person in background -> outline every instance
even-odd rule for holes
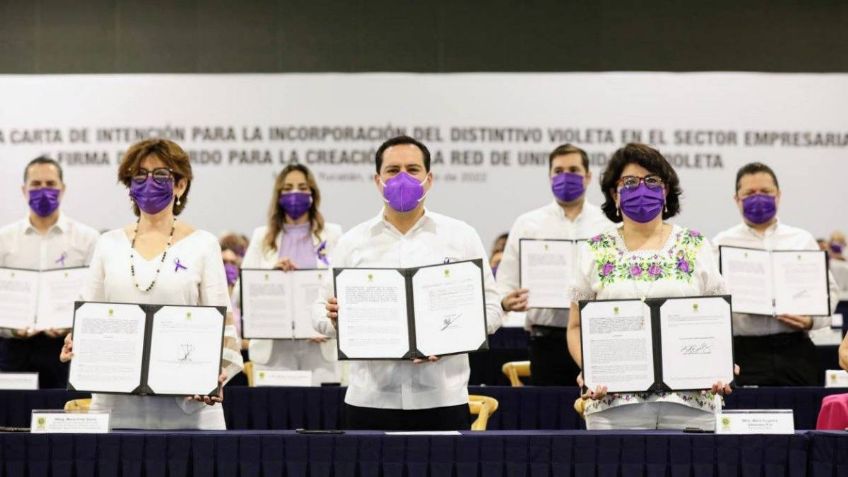
[[[573,359],[582,366],[581,320],[577,301],[582,300],[600,300],[723,295],[726,289],[710,244],[699,232],[665,221],[679,213],[681,189],[677,174],[660,152],[644,144],[628,144],[614,153],[601,177],[601,186],[605,199],[602,209],[607,218],[622,225],[595,236],[582,245],[578,271],[574,282],[568,327],[568,349]],[[587,429],[676,429],[695,428],[713,431],[721,400],[716,394],[731,392],[729,383],[715,382],[711,389],[673,392],[608,393],[602,383],[584,394],[584,410]]]
[[[564,345],[569,309],[527,309],[528,289],[519,288],[519,240],[524,239],[587,239],[613,226],[599,207],[588,202],[585,194],[592,177],[586,152],[570,144],[565,144],[554,149],[549,156],[549,168],[547,179],[553,200],[548,204],[519,216],[510,231],[497,278],[499,291],[503,297],[502,308],[509,312],[526,312],[525,327],[530,332],[529,351],[532,384],[552,386],[573,385],[579,370]],[[574,266],[571,273],[577,272]]]
[[[26,217],[0,229],[0,267],[40,270],[86,266],[90,262],[99,233],[94,229],[72,219],[60,211],[66,190],[61,165],[51,158],[43,156],[31,160],[24,169],[22,191],[23,198],[29,205]],[[41,331],[31,329],[7,330],[0,330],[0,372],[38,372],[40,388],[66,388],[68,375],[68,365],[59,361],[57,357],[63,345],[63,337],[69,331],[52,329]]]
[[[238,280],[241,267],[248,245],[248,239],[243,235],[232,233],[227,233],[220,237],[219,241],[221,249],[227,281],[229,293],[232,294],[234,286]]]
[[[488,334],[494,333],[500,326],[502,313],[497,292],[481,239],[475,230],[466,223],[431,211],[424,206],[426,195],[433,190],[433,176],[430,170],[430,153],[425,145],[410,137],[400,136],[385,141],[376,151],[374,185],[381,196],[383,207],[375,217],[358,225],[342,236],[333,255],[333,268],[365,268],[369,267],[406,268],[475,259],[482,259]],[[349,384],[345,397],[344,411],[345,429],[359,429],[413,431],[469,429],[468,385],[470,369],[467,353],[442,357],[431,356],[424,360],[351,360]],[[312,314],[314,327],[323,334],[335,336],[339,305],[333,291],[332,281],[328,279],[324,283]]]
[[[102,235],[98,240],[89,271],[89,277],[81,293],[82,301],[148,304],[231,307],[220,248],[216,236],[176,219],[186,207],[193,177],[189,155],[176,143],[163,139],[147,139],[132,145],[126,152],[118,168],[118,179],[128,190],[133,212],[137,218],[135,222]],[[144,396],[92,393],[91,410],[110,410],[112,428],[171,429],[198,429],[221,430],[226,429],[222,405],[223,392],[222,388],[217,396]],[[219,386],[241,371],[243,364],[232,315],[228,311],[225,325]],[[73,359],[73,336],[68,333],[60,358],[64,363]]]
[[[831,235],[829,241],[824,241],[824,249],[827,253],[829,258],[829,264],[830,270],[839,288],[840,298],[848,297],[848,262],[845,257],[846,236],[840,231],[834,231]],[[821,241],[818,245],[822,246]]]
[[[831,235],[828,244],[829,253],[832,260],[846,261],[845,255],[846,237],[844,233],[840,231],[834,231]]]
[[[492,269],[493,275],[497,275],[497,269],[502,259],[508,236],[508,233],[501,233],[496,239],[493,245],[492,251],[489,260],[490,265]]]
[[[326,223],[320,210],[321,194],[315,177],[305,165],[294,164],[285,167],[277,176],[272,191],[267,224],[254,230],[242,264],[242,268],[275,268],[285,271],[301,269],[328,268],[335,245],[342,232],[340,225]],[[270,369],[299,370],[312,371],[312,385],[341,382],[340,367],[338,362],[336,341],[323,336],[306,339],[251,339],[249,346],[249,356],[255,370]],[[297,311],[310,316],[311,308]],[[234,298],[239,300],[237,288]]]
[[[741,385],[782,386],[814,386],[823,384],[824,375],[815,346],[808,336],[808,330],[830,326],[830,316],[770,315],[754,315],[733,313],[734,353],[741,370],[736,382]],[[778,220],[777,214],[781,200],[781,193],[777,177],[770,167],[762,163],[754,162],[743,166],[737,171],[734,199],[742,217],[742,222],[718,234],[713,241],[716,247],[724,245],[769,250],[819,250],[819,246],[809,232],[788,225]],[[838,288],[832,274],[829,278],[831,291],[831,313],[836,309]]]

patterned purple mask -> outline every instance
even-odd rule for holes
[[[565,172],[558,174],[552,178],[551,183],[552,191],[556,198],[564,202],[571,202],[577,199],[584,194],[585,190],[583,181],[584,177],[578,174]]]
[[[310,208],[312,204],[312,197],[310,193],[301,192],[281,193],[278,203],[279,205],[286,214],[293,219],[298,219],[304,215]]]
[[[167,181],[163,183],[156,182],[152,177],[148,177],[143,183],[131,182],[130,195],[141,211],[151,215],[158,213],[163,210],[173,202],[174,193],[173,190],[173,181]]]
[[[425,195],[424,189],[422,183],[407,173],[401,172],[384,183],[383,193],[384,199],[389,205],[393,209],[399,212],[408,212],[416,208],[420,202],[424,199]]]
[[[665,201],[664,189],[661,187],[654,189],[648,187],[643,183],[636,188],[631,189],[623,188],[619,191],[620,197],[620,204],[621,210],[626,216],[635,221],[641,223],[645,223],[649,222],[658,216],[662,211]]]
[[[47,217],[57,210],[60,204],[59,199],[60,192],[59,189],[49,188],[41,188],[37,189],[33,189],[29,191],[29,204],[32,211],[36,213],[39,217]]]
[[[763,194],[754,194],[743,199],[743,216],[750,222],[754,224],[762,224],[771,220],[776,214],[776,201],[774,196]]]

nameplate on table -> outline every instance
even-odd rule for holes
[[[0,390],[38,390],[39,387],[38,382],[38,373],[24,373],[11,372],[7,373],[0,373]]]
[[[825,375],[825,388],[837,388],[848,387],[848,371],[842,370],[826,370]]]
[[[256,387],[265,386],[281,386],[304,387],[312,386],[312,371],[304,370],[285,370],[263,369],[262,370],[254,369],[254,384]]]
[[[76,411],[68,412],[60,410],[33,410],[31,421],[31,433],[106,433],[110,432],[110,413],[107,411]]]
[[[794,417],[792,409],[774,409],[772,410],[724,410],[718,415],[716,429],[717,434],[794,434]]]
[[[839,328],[841,329],[843,325],[843,315],[840,313],[835,313],[831,315],[831,328]]]

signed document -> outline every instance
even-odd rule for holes
[[[729,384],[733,379],[733,354],[730,304],[721,297],[702,297],[700,298],[670,299],[659,306],[660,322],[660,332],[662,347],[662,380],[670,389],[709,389],[717,380]]]
[[[464,353],[484,349],[488,346],[482,270],[482,260],[474,260],[405,269],[350,268],[334,270],[335,294],[339,304],[338,333],[339,359],[408,359]]]
[[[0,268],[0,328],[24,329],[29,328],[38,330],[70,328],[73,322],[74,306],[88,272],[88,267],[75,267],[39,271],[4,268]]]
[[[520,287],[528,289],[528,308],[566,309],[570,307],[569,289],[572,283],[576,259],[578,241],[558,239],[519,239],[519,279]]]
[[[305,339],[320,336],[314,329],[311,322],[311,308],[317,297],[322,281],[329,271],[316,269],[302,269],[286,272],[281,270],[255,269],[241,269],[240,276],[241,310],[243,337],[249,339],[258,338],[267,339]]]
[[[733,312],[763,315],[777,315],[788,314],[818,316],[830,315],[830,296],[828,280],[828,268],[826,254],[818,250],[775,250],[771,251],[725,246],[720,246],[721,272],[725,279],[733,299]]]
[[[80,391],[146,395],[217,395],[223,345],[223,335],[226,312],[226,307],[147,305],[89,302],[76,302],[73,329],[74,353],[69,372],[68,389]]]
[[[585,385],[590,388],[605,384],[610,392],[653,392],[709,389],[717,381],[728,383],[733,380],[733,366],[732,327],[730,297],[725,296],[658,298],[642,300],[613,300],[581,301],[581,344]]]

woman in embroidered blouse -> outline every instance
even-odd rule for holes
[[[325,222],[319,210],[321,197],[317,182],[311,172],[305,165],[295,164],[284,168],[277,176],[272,193],[267,225],[255,228],[242,263],[242,268],[276,268],[286,271],[310,268],[329,268],[330,254],[342,232],[340,225]],[[256,370],[267,369],[302,370],[312,371],[312,385],[341,381],[336,352],[336,342],[316,333],[314,338],[297,340],[285,339],[251,339],[249,345],[249,357]],[[232,296],[238,304],[240,296],[238,284]],[[309,316],[311,309],[301,310]]]
[[[90,267],[90,275],[81,293],[83,301],[176,305],[230,306],[220,247],[214,234],[194,228],[177,217],[185,208],[193,176],[188,155],[174,142],[161,139],[148,139],[131,146],[124,156],[118,170],[118,181],[128,188],[133,210],[138,219],[133,224],[103,234],[97,243]],[[91,409],[111,410],[112,427],[119,428],[166,429],[226,429],[220,397],[200,396],[177,397],[98,394],[92,396]],[[238,340],[231,313],[227,313],[222,361],[221,385],[240,371],[243,365]],[[66,361],[72,360],[73,342],[69,334],[59,360]]]
[[[580,320],[577,301],[583,299],[630,299],[634,298],[715,295],[724,293],[725,287],[710,245],[704,237],[696,231],[663,222],[679,212],[680,185],[675,171],[657,150],[641,144],[629,144],[615,152],[601,178],[601,186],[606,199],[602,209],[610,220],[622,224],[589,240],[581,252],[579,268],[572,291],[572,303],[567,332],[568,347],[572,357],[581,367]],[[714,429],[716,412],[721,407],[719,394],[731,392],[726,383],[716,382],[710,390],[688,392],[607,394],[604,385],[588,390],[585,396],[584,413],[588,429],[680,429],[688,427]]]

